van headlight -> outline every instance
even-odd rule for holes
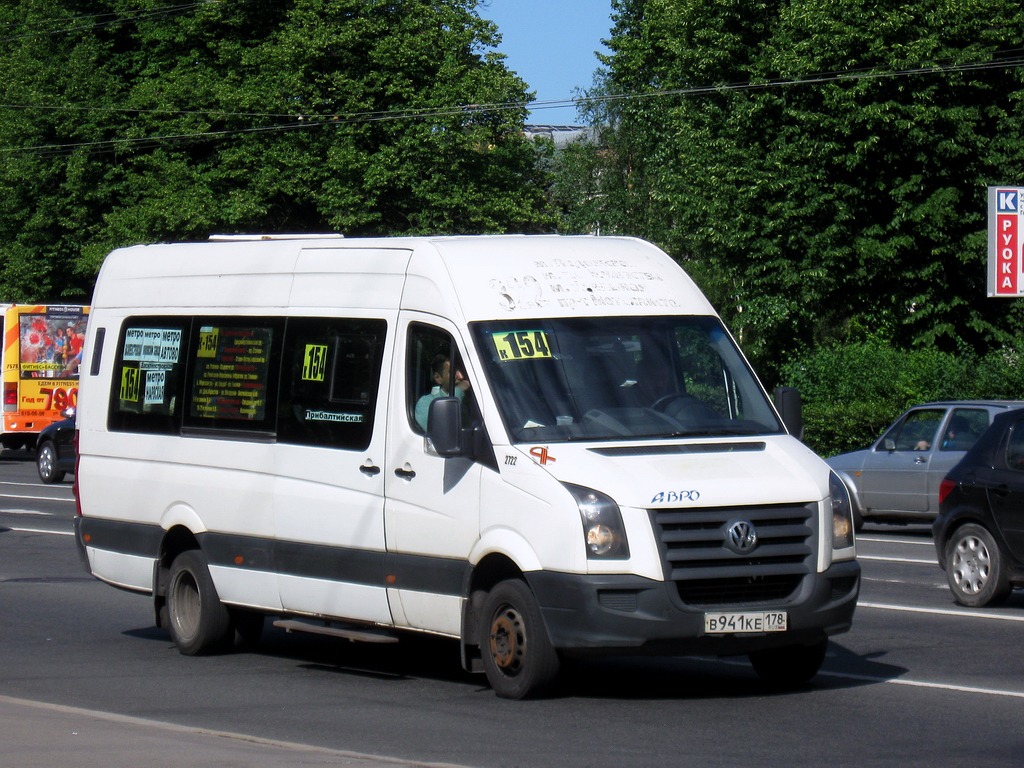
[[[854,525],[851,499],[847,487],[834,471],[830,471],[829,482],[832,517],[833,535],[832,539],[833,549],[845,549],[854,546]]]
[[[592,489],[564,482],[565,487],[573,496],[577,503],[582,519],[586,550],[588,559],[629,559],[629,550],[625,530],[618,505],[608,496]]]

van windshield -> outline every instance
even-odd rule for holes
[[[470,324],[474,339],[505,426],[513,441],[609,440],[777,434],[784,431],[758,382],[717,318],[702,316],[626,317],[488,321]]]

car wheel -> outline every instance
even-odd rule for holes
[[[965,524],[955,531],[946,547],[945,568],[949,585],[955,599],[959,604],[970,607],[980,607],[1000,602],[1008,596],[1011,588],[1003,561],[1003,554],[989,531],[978,524]]]
[[[542,693],[556,678],[559,668],[559,659],[550,641],[538,606],[530,589],[522,580],[511,580],[498,583],[485,598],[479,626],[481,653],[488,682],[499,698],[520,699]]]
[[[812,645],[806,646],[800,645],[779,647],[750,653],[748,656],[755,671],[761,680],[774,688],[783,689],[796,688],[803,685],[813,678],[821,668],[826,654],[828,643],[827,637]]]
[[[52,442],[45,442],[38,447],[36,457],[37,469],[40,479],[47,484],[59,482],[63,480],[66,473],[57,469],[57,456],[55,447]]]
[[[234,638],[234,629],[228,609],[221,603],[210,574],[206,557],[198,550],[187,550],[176,557],[171,565],[166,596],[168,626],[172,639],[183,655],[196,655],[225,648]]]

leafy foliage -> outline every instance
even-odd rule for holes
[[[523,138],[524,108],[480,109],[475,105],[523,105],[527,100],[526,84],[504,66],[495,26],[476,14],[477,0],[258,0],[173,3],[162,0],[21,0],[0,6],[0,105],[0,186],[0,300],[88,297],[100,260],[111,248],[128,243],[205,238],[211,233],[339,231],[349,235],[532,231],[552,228],[554,220],[545,197],[546,177],[538,156],[550,151]]]
[[[600,138],[565,155],[564,183],[555,184],[556,201],[566,212],[566,229],[629,233],[656,241],[674,255],[702,286],[770,380],[787,358],[835,342],[856,342],[876,335],[899,347],[979,351],[1013,342],[1024,310],[1019,302],[985,299],[986,186],[1021,182],[1014,176],[1024,164],[1024,93],[1019,44],[1024,35],[1024,7],[1010,0],[919,0],[897,4],[819,0],[613,0],[614,22],[603,72],[591,96],[601,98],[588,114]]]
[[[1002,347],[980,355],[971,352],[949,353],[933,349],[899,350],[879,337],[852,344],[823,347],[785,365],[781,373],[787,383],[800,389],[804,398],[805,440],[814,450],[825,456],[862,448],[872,443],[897,416],[910,406],[934,400],[957,399],[991,399],[1024,400],[1024,358],[1017,349]]]

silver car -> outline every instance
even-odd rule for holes
[[[994,414],[1013,408],[1024,407],[1022,401],[950,401],[921,404],[907,411],[869,448],[831,457],[825,460],[845,482],[850,491],[854,507],[855,527],[859,530],[865,520],[906,522],[933,520],[937,514],[939,485],[946,474],[964,455],[991,422]]]

